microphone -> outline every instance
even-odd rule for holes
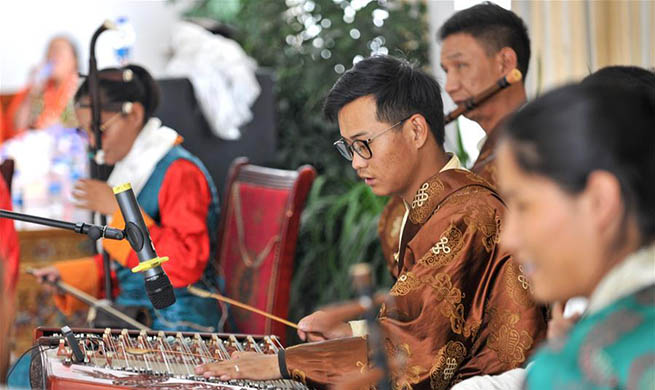
[[[132,269],[132,272],[140,272],[144,274],[146,292],[150,301],[156,309],[162,309],[174,304],[176,300],[171,282],[160,265],[164,262],[169,261],[167,257],[158,258],[130,183],[126,183],[112,188],[125,222],[125,231],[128,241],[133,249],[137,254],[140,264]]]

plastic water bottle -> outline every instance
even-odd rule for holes
[[[115,35],[116,39],[114,46],[114,52],[118,63],[122,66],[130,63],[133,47],[135,43],[136,35],[133,27],[126,16],[122,16],[116,19],[116,24],[117,30]]]

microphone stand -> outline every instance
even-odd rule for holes
[[[0,218],[4,218],[22,221],[62,229],[70,230],[80,234],[88,235],[91,239],[96,240],[100,238],[104,238],[116,240],[121,240],[126,238],[126,235],[124,231],[119,229],[109,227],[105,225],[101,226],[89,224],[82,222],[74,223],[20,213],[0,209]]]
[[[89,224],[82,222],[74,223],[9,211],[0,208],[0,218],[4,218],[16,220],[62,229],[70,230],[80,234],[88,235],[94,241],[100,238],[104,238],[116,240],[122,240],[127,238],[126,232],[122,230],[105,226],[101,226]],[[107,302],[100,301],[81,291],[61,281],[52,282],[46,281],[68,293],[92,307],[103,311],[113,317],[129,324],[135,328],[148,330],[149,328],[127,316],[116,309],[107,298]],[[105,275],[110,275],[110,271],[105,270]],[[28,270],[28,273],[33,274],[33,270]]]
[[[87,80],[89,87],[90,108],[92,117],[91,124],[91,129],[94,135],[95,140],[95,144],[92,148],[92,156],[96,156],[98,152],[102,150],[102,140],[100,127],[101,123],[100,117],[101,113],[101,107],[97,65],[95,50],[96,41],[100,34],[106,30],[115,28],[112,22],[107,20],[96,30],[92,36],[90,44],[89,66]],[[101,246],[100,251],[103,258],[105,295],[109,301],[112,301],[112,288],[110,262],[109,256]],[[107,179],[109,171],[103,160],[98,164],[94,158],[90,158],[91,172],[91,178],[104,181]],[[100,225],[106,225],[107,221],[104,215],[100,213]]]
[[[390,390],[389,365],[384,351],[382,330],[379,325],[377,318],[379,308],[375,303],[375,298],[373,294],[373,277],[372,270],[369,264],[365,263],[357,263],[351,267],[350,272],[356,292],[359,297],[358,302],[365,311],[363,317],[366,321],[368,332],[368,343],[370,351],[371,360],[375,367],[383,373],[382,377],[377,378],[376,389],[381,390]]]

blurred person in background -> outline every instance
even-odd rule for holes
[[[655,96],[655,70],[651,70],[629,65],[615,65],[602,68],[587,76],[582,82],[584,85],[621,85],[632,88],[647,88],[650,94]]]
[[[637,90],[643,89],[649,93],[655,98],[655,72],[635,66],[619,65],[604,67],[582,79],[582,85],[620,86]],[[557,301],[552,304],[550,312],[551,316],[548,323],[548,340],[552,342],[565,338],[571,329],[582,317],[588,305],[588,299],[583,296],[577,296],[564,301]],[[523,368],[518,368],[496,376],[478,376],[459,383],[452,390],[500,390],[521,389],[527,371]]]
[[[57,36],[50,40],[44,61],[31,72],[28,85],[14,96],[6,111],[0,134],[0,142],[8,139],[27,129],[43,129],[59,123],[67,127],[74,127],[75,121],[72,104],[72,98],[78,86],[78,57],[76,49],[72,41],[64,36]]]
[[[75,185],[74,193],[78,207],[106,215],[111,226],[123,230],[124,222],[111,187],[129,182],[135,192],[154,245],[160,255],[171,258],[163,266],[175,290],[177,303],[162,310],[155,310],[146,294],[143,276],[130,271],[140,262],[126,240],[118,241],[104,240],[103,245],[112,260],[112,271],[117,287],[116,304],[126,308],[145,308],[153,322],[151,328],[163,330],[218,331],[220,313],[215,300],[192,296],[185,287],[200,282],[205,289],[216,286],[216,276],[210,260],[214,255],[218,209],[218,196],[212,180],[203,164],[180,145],[182,138],[172,129],[162,125],[160,120],[151,116],[159,104],[159,89],[155,81],[147,70],[137,65],[129,65],[119,69],[104,69],[99,72],[99,88],[102,105],[101,114],[102,150],[98,152],[105,164],[115,166],[107,182],[93,179],[81,179]],[[101,255],[92,258],[66,261],[35,271],[41,279],[62,280],[95,296],[102,296],[104,272]],[[90,130],[91,114],[88,81],[85,81],[75,95],[76,114],[82,128],[87,132],[91,143],[95,143],[94,135]],[[70,295],[55,295],[55,303],[66,314],[84,308],[83,304]]]
[[[494,95],[478,107],[464,114],[465,117],[478,123],[485,132],[485,136],[480,142],[480,153],[471,170],[485,179],[492,185],[496,185],[495,160],[495,146],[500,134],[499,123],[527,101],[524,82],[527,75],[531,52],[527,27],[521,18],[513,12],[493,3],[486,2],[455,13],[439,29],[437,37],[441,43],[440,64],[446,75],[446,83],[444,88],[455,104],[461,104],[491,86],[514,69],[518,69],[523,77],[522,81],[511,85]]]
[[[4,281],[0,288],[0,389],[5,382],[10,356],[10,331],[13,320],[13,294],[8,291],[8,286],[6,283],[6,264],[3,258],[0,255],[0,281]]]
[[[19,254],[20,256],[18,237],[15,229],[13,220],[4,218],[0,218],[0,260],[4,266],[4,279],[0,279],[3,283],[3,287],[9,295],[12,295],[15,289],[18,277],[19,265]],[[0,209],[12,211],[11,197],[8,186],[3,177],[0,177]]]
[[[651,150],[655,144],[655,95],[647,88],[604,83],[584,84],[556,89],[529,104],[508,121],[505,138],[498,150],[499,186],[508,204],[508,214],[502,240],[522,264],[534,288],[535,298],[544,303],[561,302],[578,295],[589,298],[589,306],[579,321],[563,335],[551,338],[546,346],[537,352],[528,370],[525,388],[532,389],[583,388],[588,389],[622,388],[649,389],[653,386],[655,310],[655,187],[651,184],[655,173],[655,158]]]
[[[10,219],[0,218],[0,385],[6,382],[5,381],[10,358],[10,334],[14,316],[14,309],[15,291],[18,278],[19,266],[19,243],[17,234],[14,227],[14,221]],[[11,210],[11,199],[9,189],[5,182],[4,178],[0,176],[0,209]]]

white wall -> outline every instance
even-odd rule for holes
[[[62,33],[71,37],[76,41],[80,55],[80,71],[86,74],[88,67],[90,36],[105,19],[115,20],[118,16],[127,16],[134,28],[137,35],[131,62],[142,64],[156,76],[161,74],[166,61],[167,45],[170,35],[170,28],[191,0],[178,1],[173,4],[165,0],[0,0],[0,93],[10,93],[22,87],[25,83],[32,67],[42,61],[49,38]],[[112,49],[110,32],[105,32],[99,38],[96,47],[96,55],[99,68],[117,65]]]

